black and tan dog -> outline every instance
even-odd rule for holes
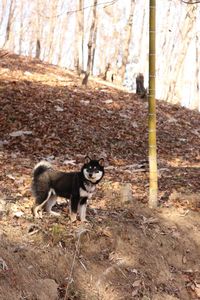
[[[35,204],[32,209],[33,215],[37,218],[42,216],[42,210],[44,210],[48,213],[55,215],[60,215],[52,210],[52,207],[56,204],[56,200],[57,196],[67,198],[65,199],[70,199],[70,217],[72,222],[76,220],[78,211],[81,221],[86,221],[86,214],[87,200],[91,198],[94,192],[95,192],[96,186],[104,176],[104,159],[97,160],[93,160],[86,156],[84,164],[79,172],[70,172],[68,173],[60,171],[54,170],[48,162],[42,161],[37,164],[34,169],[33,172],[32,191],[35,198]]]

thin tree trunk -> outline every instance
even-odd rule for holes
[[[20,8],[19,6],[20,12],[19,10],[20,20],[19,39],[19,54],[22,54],[22,49],[23,33],[23,14],[24,4],[23,0],[21,0],[20,3]]]
[[[40,40],[39,37],[36,41],[36,53],[35,58],[40,59],[41,47]]]
[[[96,25],[94,33],[93,47],[92,54],[92,67],[91,68],[93,76],[94,74],[94,70],[95,56],[96,47],[97,35],[97,22]]]
[[[41,41],[40,43],[41,36],[40,32],[41,28],[41,15],[40,17],[41,9],[39,0],[37,0],[36,6],[37,4],[36,12],[37,10],[37,15],[36,32],[36,37],[35,44],[36,42],[35,49],[35,58],[40,59],[41,53]]]
[[[185,20],[183,25],[181,29],[181,36],[182,38],[180,42],[179,40],[179,54],[177,58],[177,55],[174,59],[171,57],[172,62],[173,60],[173,66],[171,66],[171,73],[175,76],[171,77],[171,81],[169,85],[167,96],[167,101],[173,103],[177,103],[173,100],[176,99],[176,88],[179,77],[181,73],[186,55],[193,36],[188,34],[192,31],[193,26],[195,22],[196,7],[192,6],[189,6],[185,16]],[[177,47],[177,42],[175,42],[173,46],[174,50],[176,45]],[[172,51],[169,53],[173,53],[173,49]]]
[[[58,65],[61,65],[63,54],[63,46],[65,42],[65,38],[67,30],[68,21],[68,17],[66,14],[63,19],[61,28],[60,29],[59,43],[58,50],[59,51],[58,54]],[[65,51],[65,56],[66,54],[66,49],[64,49]]]
[[[196,7],[195,24],[195,59],[196,63],[195,78],[195,96],[190,106],[193,109],[199,109],[199,105],[200,103],[199,99],[200,93],[199,95],[200,89],[200,85],[199,68],[199,63],[200,65],[199,56],[199,34],[198,25],[197,14],[198,8],[196,3]]]
[[[197,109],[199,109],[200,97],[200,78],[199,73],[200,75],[199,68],[200,63],[199,56],[199,34],[197,30],[196,35],[196,40],[195,38],[196,46],[196,75],[195,73],[196,77],[196,99],[194,104],[194,108]]]
[[[119,74],[121,78],[121,82],[123,83],[125,77],[126,67],[128,61],[129,53],[129,48],[132,34],[132,30],[133,18],[135,6],[135,0],[131,0],[131,5],[129,17],[125,30],[126,31],[126,35],[124,43],[124,50],[122,56],[122,65],[119,71]]]
[[[159,64],[162,65],[161,72],[161,74],[158,74],[158,77],[161,76],[166,79],[169,75],[169,65],[171,64],[166,64],[166,61],[172,61],[173,63],[173,59],[171,58],[173,51],[173,50],[175,47],[175,39],[173,43],[173,37],[171,33],[171,30],[168,29],[170,25],[170,19],[173,14],[172,3],[170,1],[166,15],[166,21],[165,19],[166,26],[163,26],[163,30],[162,35],[163,33],[164,38],[163,42],[161,46],[162,51],[161,56],[162,59]],[[162,94],[161,99],[166,99],[167,97],[167,88],[169,87],[165,83],[162,89]],[[160,69],[160,67],[158,71],[159,73]],[[159,61],[159,56],[158,59]],[[172,44],[172,48],[171,46]]]
[[[6,6],[6,0],[1,0],[1,7],[0,11],[1,9],[0,22],[0,28],[1,26],[5,16]]]
[[[57,0],[53,0],[51,7],[51,16],[50,29],[48,35],[49,33],[48,41],[49,39],[48,56],[48,61],[52,63],[53,62],[54,46],[55,31],[56,27],[57,18],[54,16],[57,11],[58,4]]]
[[[84,2],[83,0],[78,0],[78,9],[76,23],[76,34],[75,53],[75,67],[78,73],[81,74],[81,72],[84,68],[83,63],[84,52],[83,54],[84,46],[84,12],[83,8]]]
[[[88,44],[88,52],[87,69],[85,75],[82,82],[83,85],[87,85],[89,76],[91,71],[92,63],[92,55],[94,44],[94,35],[95,29],[97,25],[97,0],[94,0],[93,9],[93,13],[92,22],[90,30],[90,34]]]
[[[143,41],[146,36],[145,27],[145,21],[146,13],[145,6],[146,8],[146,3],[144,3],[143,13],[141,27],[141,31],[139,41],[139,47],[138,51],[139,51],[138,55],[139,59],[139,67],[138,72],[145,73],[146,65],[146,60],[144,59],[146,50],[144,46],[143,45]]]
[[[6,26],[6,33],[4,45],[3,47],[9,48],[8,47],[8,45],[10,41],[11,29],[11,25],[13,21],[14,12],[15,8],[15,0],[11,0],[9,10],[8,18]]]
[[[149,207],[153,208],[157,207],[158,199],[157,200],[158,188],[157,163],[157,156],[156,135],[156,104],[155,95],[156,87],[155,83],[156,75],[156,41],[155,43],[156,35],[156,0],[150,0],[149,16]]]

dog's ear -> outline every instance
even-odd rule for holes
[[[104,159],[102,158],[98,161],[100,166],[104,167]]]
[[[91,160],[89,156],[86,156],[84,161],[86,165],[87,164],[91,161]]]

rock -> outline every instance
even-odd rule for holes
[[[1,256],[0,258],[0,269],[4,271],[7,271],[9,269],[7,264],[3,258]]]
[[[121,194],[120,197],[122,203],[127,203],[132,201],[133,200],[132,191],[132,187],[130,183],[123,183],[121,187],[120,194]]]
[[[37,300],[58,300],[58,284],[52,279],[48,279],[49,278],[45,279],[40,279],[36,281],[35,286],[35,295]]]
[[[2,213],[6,212],[6,201],[3,196],[3,195],[0,194],[0,213]]]
[[[28,71],[26,71],[25,70],[24,75],[28,76],[32,75],[32,73]]]
[[[63,112],[65,110],[63,108],[57,105],[56,104],[55,109],[57,112]]]
[[[4,140],[0,140],[0,149],[3,149],[4,145],[7,145],[8,143],[8,141]]]
[[[80,104],[81,103],[85,105],[91,104],[90,103],[90,101],[88,100],[80,100]]]
[[[105,104],[109,104],[113,103],[113,100],[112,99],[108,99],[101,102],[104,102]]]
[[[21,211],[16,211],[15,213],[14,211],[13,217],[19,218],[23,216],[25,214]]]

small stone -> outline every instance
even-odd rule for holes
[[[46,279],[41,279],[36,282],[36,287],[35,285],[36,291],[36,296],[38,300],[58,300],[58,293],[57,288],[58,290],[58,284],[52,279],[48,279],[48,278]]]

